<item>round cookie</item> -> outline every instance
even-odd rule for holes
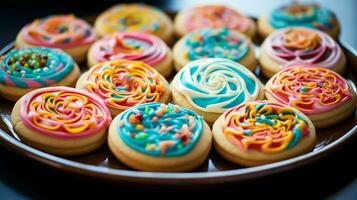
[[[230,161],[245,166],[254,166],[267,164],[291,158],[302,154],[312,150],[315,146],[316,136],[315,129],[312,123],[306,116],[296,109],[276,102],[262,101],[252,101],[233,108],[225,112],[215,123],[212,130],[213,134],[215,148],[220,155]]]
[[[339,46],[330,36],[323,32],[307,28],[299,27],[294,27],[290,28],[286,28],[277,30],[268,36],[264,41],[261,48],[259,59],[263,74],[269,78],[279,71],[293,64],[298,63],[306,64],[318,67],[328,68],[341,74],[345,71],[346,58],[343,52]]]
[[[276,9],[267,17],[263,17],[259,18],[258,23],[258,30],[259,34],[262,38],[266,37],[277,29],[295,26],[307,27],[320,30],[325,32],[335,39],[337,39],[339,35],[340,31],[340,26],[335,14],[331,11],[315,3],[300,3],[293,1],[291,3],[283,6]]]
[[[203,5],[184,10],[178,13],[175,18],[174,22],[174,26],[176,34],[181,37],[192,31],[207,28],[228,28],[242,33],[246,35],[251,38],[253,38],[256,31],[256,27],[254,21],[247,17],[243,16],[235,10],[222,5]]]
[[[167,45],[158,37],[147,33],[131,32],[117,32],[110,35],[108,35],[97,41],[92,45],[88,53],[88,66],[90,67],[102,62],[113,60],[122,59],[138,61],[141,61],[153,67],[160,73],[167,78],[171,73],[173,68],[172,65],[172,55],[171,51]]]
[[[155,7],[147,5],[141,4],[118,4],[108,9],[99,15],[95,22],[95,29],[97,33],[101,37],[114,32],[147,32],[155,35],[159,37],[167,43],[171,43],[173,39],[173,25],[171,19],[163,12],[159,9]]]
[[[100,97],[109,109],[113,117],[121,113],[122,111],[140,104],[151,102],[159,102],[166,103],[170,101],[171,93],[169,85],[165,78],[161,75],[153,68],[143,62],[124,60],[116,60],[97,64],[81,75],[77,83],[76,88],[85,90]]]
[[[175,45],[173,49],[174,61],[174,65],[177,72],[184,66],[190,62],[198,59],[207,58],[224,58],[232,60],[241,64],[252,71],[256,68],[255,50],[254,46],[250,39],[240,33],[236,31],[230,30],[226,28],[222,28],[216,29],[209,28],[195,31],[188,34],[179,40]]]
[[[205,162],[210,151],[212,140],[212,134],[210,129],[200,116],[190,110],[171,104],[168,105],[154,102],[140,105],[129,109],[117,116],[110,125],[108,139],[109,148],[116,158],[125,164],[137,170],[150,171],[170,172],[188,171],[193,170]]]
[[[175,104],[188,108],[203,116],[205,121],[211,126],[222,113],[231,108],[246,102],[254,100],[259,100],[264,98],[264,93],[263,86],[253,73],[241,65],[231,60],[218,58],[208,58],[194,61],[188,64],[180,71],[176,75],[171,83],[172,97]]]
[[[319,68],[300,65],[295,65],[281,71],[275,75],[266,83],[265,92],[267,99],[276,101],[296,108],[309,117],[314,124],[316,128],[321,128],[330,126],[341,122],[354,112],[356,107],[356,95],[351,86],[344,78],[335,72],[324,68]]]
[[[78,66],[69,55],[59,49],[54,49],[42,47],[37,47],[33,48],[15,49],[4,56],[0,58],[0,95],[5,98],[11,101],[16,101],[25,94],[37,88],[51,86],[68,86],[73,87],[75,84],[80,74]]]
[[[37,19],[27,25],[23,27],[17,36],[16,41],[16,46],[20,48],[36,47],[40,47],[59,48],[63,50],[73,57],[77,62],[81,62],[85,60],[87,52],[90,46],[96,39],[96,35],[94,31],[90,25],[83,20],[75,17],[74,15],[52,15],[41,19]]]
[[[100,147],[105,143],[107,136],[107,128],[109,127],[111,120],[110,112],[101,99],[87,92],[67,87],[48,87],[32,91],[23,96],[14,106],[11,116],[14,129],[21,140],[37,149],[45,151],[53,154],[62,155],[76,155],[90,152]]]

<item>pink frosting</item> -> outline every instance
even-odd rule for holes
[[[94,49],[94,57],[97,62],[101,62],[113,60],[122,59],[137,61],[141,61],[152,66],[159,64],[167,55],[168,49],[167,45],[159,38],[155,36],[146,33],[132,32],[118,32],[111,35],[106,36],[96,42],[93,47]]]
[[[320,44],[316,48],[310,49],[291,49],[285,46],[283,36],[291,28],[286,28],[273,32],[265,41],[263,47],[268,56],[276,62],[284,66],[289,66],[295,63],[299,63],[312,65],[316,67],[331,68],[337,64],[341,56],[341,50],[337,43],[328,35],[326,33],[316,30],[310,30],[315,32],[319,36],[320,40]]]
[[[57,15],[55,16],[51,16],[41,19],[34,20],[31,24],[26,25],[21,32],[24,40],[31,45],[48,47],[55,48],[69,48],[89,44],[96,40],[96,35],[91,26],[83,20],[76,17],[72,15]]]
[[[199,6],[192,9],[188,11],[185,17],[185,25],[187,30],[192,31],[197,29],[208,28],[224,28],[224,27],[235,30],[241,32],[247,32],[250,23],[247,17],[242,16],[241,14],[234,10],[224,6],[220,5],[205,5],[203,6]]]
[[[88,92],[72,88],[60,86],[62,87],[49,87],[35,90],[26,94],[22,99],[20,106],[20,116],[22,121],[26,127],[41,134],[62,139],[81,138],[95,134],[109,126],[111,121],[111,116],[109,110],[100,98]],[[69,131],[68,127],[73,128],[77,128],[86,127],[75,133],[72,128]],[[54,97],[53,102],[46,99],[47,96]],[[70,98],[76,98],[81,99],[78,101],[70,100]],[[52,128],[45,128],[42,126],[47,126]],[[40,126],[35,123],[40,123]]]

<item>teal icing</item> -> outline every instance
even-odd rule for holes
[[[324,30],[325,29],[332,29],[333,27],[332,21],[336,18],[333,12],[321,7],[316,4],[300,4],[294,3],[289,5],[279,8],[273,11],[269,19],[270,24],[275,28],[279,29],[284,28],[290,26],[300,26],[318,29]],[[290,11],[294,8],[299,11]]]
[[[184,39],[187,50],[187,55],[189,60],[196,60],[202,58],[225,58],[233,60],[237,62],[241,60],[246,56],[249,51],[249,44],[245,38],[233,33],[232,31],[226,28],[220,29],[203,29],[196,32],[189,33]]]
[[[225,104],[221,106],[224,109],[228,109],[245,102],[246,100],[246,94],[243,92],[238,93],[238,94],[234,92],[228,93],[228,91],[235,91],[240,90],[240,87],[245,86],[250,96],[256,93],[258,87],[256,81],[235,67],[227,65],[223,62],[216,62],[211,65],[223,65],[217,68],[211,69],[210,67],[206,67],[200,68],[200,71],[197,71],[200,66],[191,66],[189,69],[189,76],[185,76],[185,73],[181,73],[179,76],[181,84],[190,90],[194,91],[201,94],[197,97],[192,97],[192,102],[198,106],[202,108],[206,108],[209,106],[216,104]],[[201,87],[209,82],[215,82],[214,78],[218,76],[224,77],[224,79],[227,83],[226,87],[222,87],[215,91],[216,96],[205,90]],[[235,76],[241,78],[244,84],[237,85],[237,80]],[[203,80],[202,77],[203,73],[204,74],[211,78]],[[194,80],[196,76],[198,79]],[[232,75],[233,72],[236,75]]]
[[[22,88],[30,88],[45,87],[60,81],[72,72],[75,64],[73,60],[70,56],[63,52],[55,49],[39,47],[34,48],[16,49],[11,51],[1,60],[0,65],[0,83],[5,85],[14,86]]]
[[[127,146],[141,153],[153,156],[175,157],[184,155],[188,153],[193,149],[200,138],[203,131],[203,122],[202,118],[194,112],[185,108],[179,107],[172,104],[167,105],[154,102],[140,105],[127,110],[120,114],[117,120],[117,130],[120,137]],[[173,146],[169,147],[164,152],[161,147],[162,142],[168,142],[166,141],[172,142]],[[131,123],[130,118],[132,115],[139,119],[139,123]],[[164,110],[161,108],[166,106],[166,110],[160,118],[156,113]],[[144,129],[141,130],[137,128],[137,124],[143,125]],[[160,132],[164,127],[172,127],[166,131]],[[188,128],[190,135],[186,135],[184,128]],[[155,145],[155,149],[147,148],[151,145]],[[157,120],[153,120],[154,116],[158,118]]]

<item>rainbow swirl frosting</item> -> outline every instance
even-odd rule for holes
[[[258,98],[260,91],[260,83],[253,73],[241,65],[233,61],[227,59],[213,58],[209,58],[207,59],[202,59],[194,61],[188,64],[182,69],[178,73],[175,77],[172,84],[178,92],[185,96],[188,101],[197,109],[207,112],[221,113],[233,107],[251,100],[255,100]]]
[[[202,6],[196,7],[188,11],[185,17],[185,23],[186,29],[190,32],[197,29],[208,28],[227,28],[241,32],[247,32],[250,23],[248,19],[236,11],[227,7],[220,5],[206,5]]]
[[[92,135],[104,130],[110,125],[111,119],[110,113],[108,109],[99,98],[94,95],[87,92],[67,87],[49,87],[47,88],[37,89],[25,95],[22,99],[20,106],[20,116],[22,121],[26,127],[38,133],[53,137],[65,139],[68,138],[79,138]]]
[[[287,28],[278,30],[273,33],[266,39],[264,43],[263,48],[268,56],[272,59],[279,64],[284,65],[289,65],[293,63],[300,63],[309,64],[313,65],[317,67],[322,67],[331,68],[336,65],[341,57],[342,52],[340,48],[336,42],[328,35],[320,31],[306,28]]]
[[[290,4],[279,8],[273,11],[269,19],[270,24],[277,29],[284,28],[290,26],[302,26],[322,30],[326,30],[334,28],[332,23],[337,19],[333,12],[321,7],[317,4],[302,4],[295,2]]]
[[[83,80],[84,89],[92,93],[97,95],[104,100],[105,104],[110,108],[121,110],[124,110],[142,103],[155,102],[159,101],[166,89],[165,83],[163,81],[160,74],[155,70],[142,62],[123,60],[115,60],[117,61],[112,61],[101,63],[91,68]]]
[[[94,57],[97,62],[103,62],[112,60],[123,59],[130,60],[141,61],[152,66],[159,64],[166,56],[168,52],[168,48],[164,42],[159,38],[153,35],[148,34],[144,33],[132,32],[117,32],[113,34],[106,36],[98,41],[93,45],[93,51]]]
[[[203,29],[193,32],[189,33],[183,40],[184,44],[182,48],[186,53],[187,59],[191,60],[196,60],[202,58],[225,58],[233,60],[237,62],[241,60],[246,56],[250,49],[249,42],[247,38],[243,35],[235,31],[232,31],[226,28],[220,29]]]
[[[42,48],[26,48],[24,49],[15,49],[10,52],[1,59],[0,64],[0,83],[5,85],[18,87],[23,88],[31,88],[44,87],[56,83],[60,81],[69,75],[72,71],[75,65],[75,63],[71,57],[62,51],[58,49]]]
[[[194,148],[203,132],[203,121],[201,117],[192,111],[172,104],[167,105],[159,103],[147,103],[127,110],[119,115],[117,128],[120,138],[131,148],[142,153],[152,156],[174,157],[184,155],[188,153]]]
[[[346,80],[337,73],[327,69],[323,68],[310,67],[301,65],[295,65],[281,71],[270,79],[268,83],[270,86],[266,88],[266,92],[272,96],[273,98],[282,103],[296,108],[305,114],[309,115],[314,114],[318,114],[332,110],[344,104],[353,98],[353,94]]]
[[[310,133],[309,127],[306,120],[307,118],[296,112],[296,110],[290,107],[287,107],[279,103],[262,101],[252,101],[233,108],[225,113],[224,116],[225,123],[222,128],[225,135],[229,140],[233,144],[243,151],[256,150],[266,153],[276,153],[293,148],[302,140],[302,138]]]
[[[74,15],[53,15],[40,19],[36,19],[30,24],[24,27],[21,31],[21,36],[23,40],[32,45],[38,46],[42,46],[56,48],[68,48],[80,46],[89,44],[95,41],[96,35],[93,30],[91,26],[83,20],[75,17]]]
[[[171,22],[169,18],[160,10],[158,8],[142,4],[120,4],[109,9],[99,16],[96,22],[96,26],[100,26],[105,33],[122,32],[146,32],[158,35],[166,31],[167,28]]]

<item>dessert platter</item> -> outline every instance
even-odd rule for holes
[[[335,13],[316,4],[299,4],[295,2],[273,10],[269,16],[262,16],[258,19],[247,17],[235,10],[222,5],[203,5],[168,14],[155,7],[142,4],[118,4],[95,16],[80,18],[74,15],[53,15],[31,21],[20,30],[15,41],[3,48],[0,53],[0,143],[14,152],[62,171],[105,180],[140,184],[195,185],[208,185],[243,181],[301,167],[329,155],[349,141],[357,134],[357,51],[337,39],[341,28]]]

